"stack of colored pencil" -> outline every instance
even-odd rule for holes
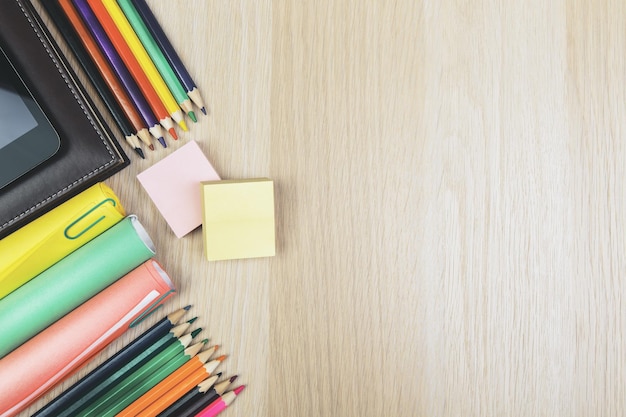
[[[52,416],[56,417],[87,416],[105,417],[120,416],[128,417],[135,416],[190,416],[215,417],[231,404],[245,386],[228,390],[238,376],[234,375],[219,382],[222,373],[214,373],[226,355],[213,358],[218,346],[206,347],[207,339],[193,343],[193,339],[202,331],[200,327],[188,333],[190,325],[196,321],[196,317],[179,323],[190,307],[186,306],[166,316],[137,338],[34,414],[39,417]]]
[[[140,157],[145,158],[141,143],[154,151],[153,139],[157,140],[163,147],[167,147],[164,132],[177,139],[174,121],[184,130],[188,130],[184,117],[185,113],[193,122],[197,121],[194,105],[206,114],[205,106],[197,87],[145,0],[47,0],[41,2],[94,86],[128,143]]]

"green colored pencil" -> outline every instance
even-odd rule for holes
[[[91,390],[126,365],[137,356],[158,342],[160,338],[169,333],[173,337],[182,336],[190,325],[189,321],[183,324],[175,325],[192,306],[187,306],[171,313],[164,317],[113,355],[56,397],[33,415],[39,417],[62,417],[65,411],[82,398]]]
[[[198,122],[193,109],[191,101],[177,76],[175,74],[169,63],[141,17],[130,0],[117,0],[119,5],[159,72],[181,108],[189,115],[193,122]]]
[[[99,417],[114,417],[121,411],[131,404],[140,397],[196,355],[209,340],[207,339],[190,347],[186,350],[184,355],[175,357],[164,365],[148,376],[148,379],[144,379],[129,389],[122,391],[121,396],[116,396],[113,402],[109,402],[102,407],[99,407],[93,415]]]
[[[57,417],[67,417],[76,415],[78,411],[87,406],[90,401],[94,401],[97,397],[100,394],[128,375],[137,370],[151,359],[172,345],[178,345],[181,351],[190,343],[194,335],[193,333],[181,340],[183,334],[195,319],[194,318],[173,328],[151,345],[130,360],[110,375],[87,390],[78,398],[66,406],[63,410],[58,412]]]
[[[94,416],[101,417],[102,411],[116,402],[118,398],[124,395],[126,391],[131,389],[159,370],[172,360],[183,357],[187,357],[188,350],[202,343],[186,348],[193,338],[192,334],[187,334],[179,339],[179,343],[172,344],[151,359],[138,369],[128,375],[124,375],[122,379],[117,381],[107,389],[101,392],[76,414],[72,414],[72,416],[83,416],[81,417]]]

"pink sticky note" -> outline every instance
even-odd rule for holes
[[[202,210],[200,186],[201,181],[221,180],[219,176],[195,141],[191,141],[136,176],[176,236],[181,238],[202,224]]]

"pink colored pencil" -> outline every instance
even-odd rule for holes
[[[216,400],[198,413],[195,417],[215,417],[223,411],[232,403],[245,387],[246,386],[242,385],[233,390],[228,392],[221,396]]]

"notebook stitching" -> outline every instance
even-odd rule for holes
[[[111,157],[110,161],[91,171],[79,178],[32,206],[23,211],[11,219],[2,224],[1,228],[8,226],[57,196],[79,183],[101,171],[110,165],[115,162],[115,156],[106,140],[103,137],[101,132],[94,123],[92,118],[72,85],[68,81],[67,75],[65,74],[58,61],[50,49],[47,43],[42,37],[40,32],[33,22],[29,13],[25,8],[20,0],[15,0],[20,9],[28,21],[40,42],[44,47],[49,56],[71,92],[74,98],[80,107],[104,145]]]

